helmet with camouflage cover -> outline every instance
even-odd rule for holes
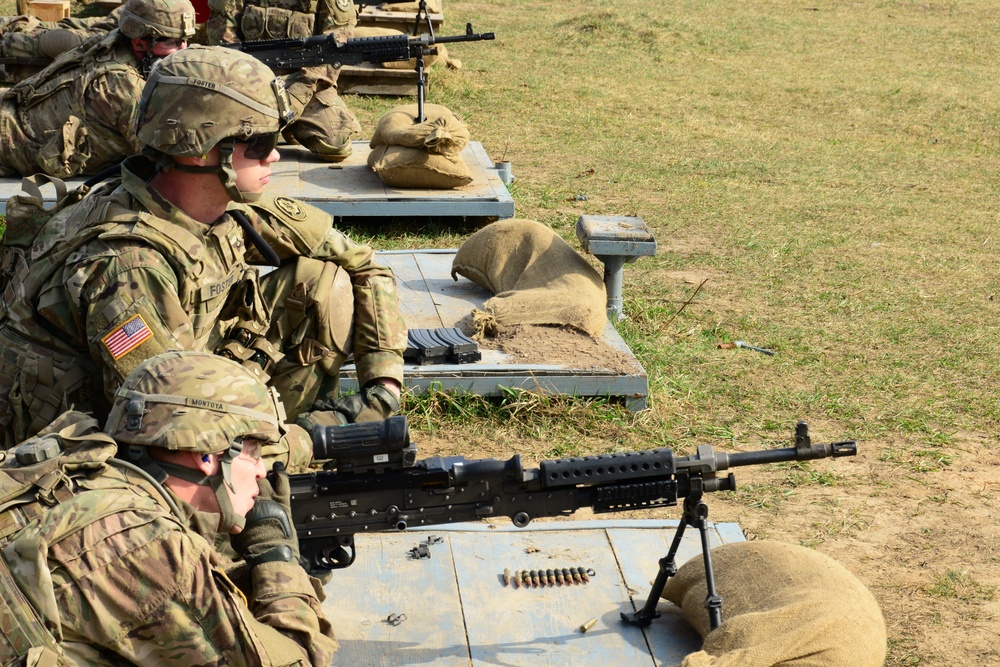
[[[130,39],[145,38],[172,38],[179,39],[193,37],[196,28],[195,9],[189,0],[127,0],[120,13],[119,20],[119,31]]]
[[[152,71],[143,90],[138,109],[136,132],[147,153],[153,151],[164,167],[198,173],[216,173],[234,201],[254,201],[259,195],[241,192],[236,186],[236,173],[232,166],[233,143],[261,135],[273,135],[276,142],[278,132],[294,115],[282,82],[268,67],[254,57],[231,48],[192,46],[163,58]],[[218,144],[220,148],[220,164],[216,166],[179,165],[174,158],[204,156]]]
[[[195,351],[172,351],[155,356],[138,365],[116,392],[115,399],[104,429],[134,461],[145,467],[159,468],[173,476],[214,489],[227,526],[242,525],[242,517],[235,516],[230,498],[223,485],[232,489],[231,463],[242,451],[244,437],[270,443],[278,442],[284,433],[285,412],[276,392],[266,386],[241,364],[215,354]],[[223,453],[220,473],[207,477],[194,469],[162,461],[153,462],[143,450],[148,447],[211,454]]]

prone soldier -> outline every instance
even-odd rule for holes
[[[12,274],[0,298],[0,422],[10,445],[29,437],[71,406],[104,417],[122,380],[144,360],[168,350],[200,350],[220,353],[244,363],[278,391],[290,420],[319,408],[329,423],[383,419],[397,411],[407,333],[397,302],[393,272],[376,262],[372,247],[356,243],[332,227],[331,216],[300,201],[263,194],[278,153],[275,147],[289,104],[280,80],[258,60],[229,48],[192,46],[160,60],[150,76],[139,104],[137,130],[144,152],[123,162],[121,179],[101,186],[78,203],[53,214],[27,250],[9,246],[1,263]],[[338,398],[340,367],[353,354],[361,393]],[[313,452],[307,447],[292,451],[268,452],[295,470],[308,463]],[[279,267],[262,277],[257,265],[269,261]]]
[[[141,148],[134,129],[136,107],[149,68],[156,59],[183,48],[195,31],[194,9],[189,0],[128,0],[121,10],[118,26],[103,37],[83,44],[60,55],[40,72],[0,94],[0,176],[27,176],[40,172],[61,178],[82,174],[95,174]]]
[[[0,81],[15,83],[36,73],[62,53],[78,46],[88,40],[104,35],[118,26],[118,16],[122,8],[118,7],[106,16],[83,18],[71,17],[55,21],[43,21],[34,16],[24,14],[0,18]]]
[[[209,0],[210,15],[206,25],[208,44],[293,38],[300,39],[322,34],[334,34],[338,40],[350,38],[357,23],[357,8],[353,0]],[[340,71],[330,65],[276,72],[282,76],[296,115],[285,131],[285,139],[301,144],[323,160],[338,162],[347,158],[352,152],[351,140],[361,132],[360,124],[337,93],[336,82]]]
[[[322,591],[299,563],[296,532],[290,520],[288,479],[279,466],[269,475],[260,454],[263,447],[282,437],[281,407],[274,394],[241,365],[217,355],[173,351],[148,360],[135,369],[117,393],[114,407],[102,433],[97,420],[78,412],[66,412],[35,437],[0,455],[0,490],[7,499],[0,516],[7,529],[0,538],[0,610],[6,627],[18,627],[0,645],[2,664],[271,665],[329,665],[338,643],[321,607]],[[211,546],[217,531],[240,558],[235,563]]]

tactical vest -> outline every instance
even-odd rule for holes
[[[315,21],[319,4],[318,0],[247,0],[237,21],[244,41],[293,38],[300,39],[312,36],[316,29]],[[357,14],[353,0],[331,0],[331,15],[327,19],[335,29],[355,25]],[[218,13],[225,14],[227,2],[223,0],[209,0],[209,8]]]
[[[99,161],[103,163],[110,157],[99,153],[110,149],[100,141],[108,135],[109,129],[87,127],[94,81],[115,72],[123,72],[139,79],[138,64],[130,49],[118,39],[119,31],[114,30],[101,39],[63,53],[44,69],[4,92],[1,98],[12,118],[7,122],[14,124],[19,142],[17,155],[6,158],[12,170],[26,175],[39,171],[67,178],[88,168],[100,169],[96,163],[88,167],[88,161],[100,155]]]
[[[163,510],[164,506],[151,497],[132,493],[108,493],[113,489],[128,489],[132,483],[107,464],[117,451],[115,442],[99,430],[96,420],[80,413],[66,413],[37,436],[10,450],[0,453],[0,620],[0,666],[56,666],[66,664],[61,648],[62,630],[47,558],[49,546],[95,522],[118,512],[139,507]]]
[[[97,406],[102,403],[102,373],[86,350],[78,347],[39,313],[41,293],[48,282],[85,244],[96,239],[145,244],[164,258],[178,277],[178,296],[192,317],[195,347],[214,346],[231,324],[223,314],[231,289],[240,281],[256,287],[256,274],[240,255],[234,259],[229,275],[216,290],[199,281],[202,257],[207,251],[202,242],[172,223],[145,212],[135,212],[131,196],[115,180],[106,184],[74,206],[61,208],[49,217],[29,242],[31,223],[20,226],[29,230],[12,236],[11,243],[18,238],[22,247],[11,245],[3,238],[1,266],[6,267],[8,276],[0,300],[0,427],[20,437],[35,432],[69,407],[65,398],[85,390]],[[22,407],[11,403],[10,393],[15,375],[27,377],[28,387],[21,386]],[[30,415],[30,424],[15,421],[20,413]],[[47,214],[35,208],[35,224]],[[25,364],[28,358],[39,368]],[[234,234],[243,234],[234,224]]]
[[[118,240],[146,244],[166,259],[176,275],[190,279],[180,281],[178,297],[200,321],[196,321],[194,337],[198,343],[208,339],[224,305],[225,293],[204,295],[204,286],[194,274],[205,253],[202,241],[175,225],[146,212],[135,211],[131,197],[116,180],[105,185],[75,206],[58,210],[41,228],[27,252],[22,248],[6,248],[2,266],[11,266],[11,277],[0,302],[0,325],[4,324],[4,317],[18,329],[41,341],[51,338],[36,320],[39,290],[84,244],[96,239],[111,242]],[[243,279],[247,264],[242,259],[231,268],[236,278]],[[65,353],[76,353],[77,349],[54,340],[56,348]]]
[[[31,114],[34,109],[61,90],[69,86],[75,86],[87,91],[94,79],[114,70],[136,70],[134,55],[125,47],[119,48],[118,30],[113,30],[97,42],[62,53],[52,63],[37,74],[5,92],[3,97],[16,100],[19,112],[23,116]],[[85,96],[80,95],[77,104],[70,112],[82,116],[85,112]]]

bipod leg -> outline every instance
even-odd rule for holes
[[[649,595],[642,609],[633,613],[620,613],[621,618],[624,622],[638,625],[642,627],[648,627],[654,619],[661,616],[656,610],[667,580],[677,572],[676,555],[682,540],[686,526],[695,524],[697,520],[693,505],[700,503],[701,493],[696,492],[686,498],[684,504],[684,511],[667,554],[659,560],[659,570]]]
[[[711,630],[717,629],[721,624],[721,616],[722,598],[717,593],[715,586],[707,528],[707,518],[708,514],[707,505],[699,501],[694,509],[697,517],[692,525],[698,528],[700,535],[706,578],[706,585],[707,591],[705,604],[709,617]]]
[[[418,106],[416,123],[422,123],[426,121],[424,113],[426,75],[424,65],[423,54],[417,55],[417,102]]]
[[[415,17],[415,21],[413,33],[414,37],[418,36],[421,23],[421,15],[426,23],[427,34],[433,39],[434,35],[433,27],[427,9],[426,0],[420,0],[418,4],[418,9]]]

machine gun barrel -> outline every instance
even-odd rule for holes
[[[569,515],[585,506],[602,513],[676,505],[679,499],[696,493],[736,489],[733,473],[719,479],[716,474],[734,466],[856,455],[856,443],[811,444],[805,422],[797,424],[796,447],[735,454],[716,452],[712,446],[700,446],[693,457],[677,457],[668,448],[541,461],[538,468],[524,468],[518,454],[505,461],[493,459],[468,460],[463,457],[435,457],[416,461],[416,448],[410,442],[406,418],[397,416],[381,422],[315,429],[313,434],[315,458],[328,460],[323,471],[291,476],[291,507],[302,554],[317,568],[345,567],[354,561],[353,536],[357,533],[473,521],[491,517],[508,517],[520,528],[537,518]]]
[[[432,47],[440,43],[447,43],[495,40],[494,33],[474,33],[471,24],[467,24],[465,34],[439,37],[431,35],[412,37],[403,34],[383,36],[350,38],[339,44],[334,34],[317,35],[301,39],[283,39],[236,42],[223,45],[252,55],[276,72],[326,64],[339,68],[345,65],[357,65],[363,63],[380,63],[407,60],[424,55],[432,55],[437,52]]]

